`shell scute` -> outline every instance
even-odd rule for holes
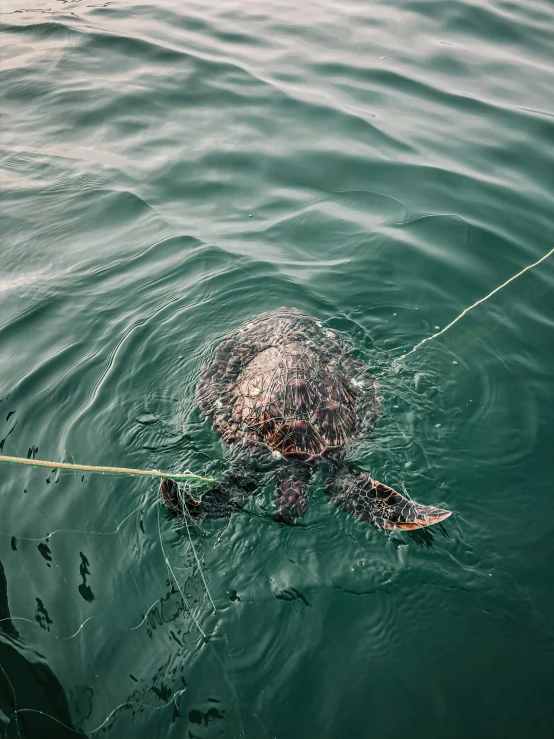
[[[279,309],[259,316],[227,336],[215,351],[212,361],[203,368],[197,388],[197,394],[202,412],[212,420],[216,429],[227,442],[262,443],[275,453],[285,457],[314,458],[343,449],[346,444],[371,428],[375,423],[379,409],[375,391],[375,379],[369,373],[363,361],[354,355],[352,348],[333,331],[326,330],[320,322],[294,309]]]

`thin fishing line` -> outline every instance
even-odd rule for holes
[[[106,710],[109,710],[109,705],[108,698],[103,685],[95,668],[84,637],[84,632],[81,632],[81,628],[76,632],[81,634],[82,642],[82,646],[88,663],[97,681],[97,686],[101,696],[103,699],[105,704]],[[52,559],[52,563],[58,571],[66,586],[68,591],[70,591],[70,585],[59,564]],[[82,619],[83,614],[79,603],[77,601],[77,608],[79,620]]]
[[[216,482],[215,478],[203,477],[189,471],[177,474],[162,472],[158,470],[146,470],[118,467],[108,467],[74,464],[0,455],[0,462],[61,470],[65,470],[163,478],[170,477],[181,480],[194,479],[204,482]],[[536,262],[527,266],[460,313],[457,317],[441,330],[419,342],[408,352],[392,361],[399,362],[418,350],[423,345],[445,333],[473,309],[486,301],[524,273],[537,266],[554,254],[554,247]],[[158,531],[162,553],[169,573],[175,583],[192,619],[206,643],[208,640],[185,595],[176,577],[166,552],[161,535],[159,508],[158,509]],[[11,717],[15,717],[18,735],[21,737],[17,715],[25,711],[44,715],[75,733],[80,733],[52,716],[44,712],[33,709],[18,709],[15,691],[4,669],[0,666],[14,696],[15,704]],[[191,535],[188,522],[185,517],[188,538],[207,594],[215,614],[217,610],[208,587]],[[244,728],[233,673],[229,663],[227,672],[231,672],[231,680],[242,736],[244,736]],[[95,733],[102,728],[119,709],[133,705],[127,701],[111,711],[100,725],[91,732]],[[69,637],[55,637],[63,639],[72,639],[80,633],[86,623],[94,617],[90,617],[84,620],[75,634]],[[88,661],[98,682],[100,678],[94,669],[85,644],[83,643]],[[118,525],[114,533],[118,533],[122,524],[136,512],[142,503]],[[230,663],[230,650],[227,635],[222,633],[227,646],[227,658]],[[176,696],[184,691],[180,690],[175,692],[167,706],[174,701]],[[147,611],[139,626],[147,619],[148,614],[155,604]],[[136,702],[136,705],[152,708],[149,704]],[[140,594],[140,590],[132,572],[135,587]],[[11,617],[20,620],[31,621],[22,617]],[[59,533],[70,530],[58,530],[49,534]],[[107,697],[102,689],[103,696],[107,706]],[[103,532],[81,532],[102,534]],[[216,651],[213,651],[220,662]],[[60,570],[63,579],[67,583]],[[41,540],[49,537],[34,540]]]
[[[96,620],[99,616],[89,616],[83,621],[75,632],[68,636],[59,635],[52,633],[49,635],[53,638],[60,641],[69,641],[77,636],[84,628],[87,623],[91,621]],[[153,609],[160,603],[159,597],[146,611],[139,623],[134,626],[123,629],[120,631],[124,633],[136,630],[142,626],[147,620],[148,616]],[[25,622],[38,629],[40,626],[36,621],[23,616],[11,616],[0,619],[0,624],[4,622],[21,621]]]
[[[118,534],[122,525],[145,504],[142,503],[136,508],[121,521],[113,532],[96,532],[85,530],[71,530],[67,529],[57,530],[43,537],[38,538],[24,537],[18,537],[22,541],[28,541],[32,542],[48,540],[55,534],[62,533],[75,533],[91,535],[99,535],[106,536]],[[83,621],[75,632],[69,636],[59,635],[52,633],[51,636],[57,640],[62,641],[69,641],[77,636],[88,622],[97,619],[97,616],[89,616]],[[37,628],[40,628],[36,621],[23,616],[12,616],[0,619],[0,624],[4,622],[10,622],[15,620],[26,622]],[[145,612],[145,614],[138,624],[127,629],[122,630],[123,632],[137,630],[147,619],[149,614],[159,602],[158,598]],[[57,564],[58,563],[54,563],[66,585],[70,588],[68,582]],[[140,590],[131,570],[136,589],[140,594]],[[10,536],[7,534],[0,531],[0,535]],[[119,536],[119,543],[124,548],[121,539]]]
[[[116,706],[96,728],[87,731],[88,734],[94,734],[102,729],[107,722],[122,708],[130,708],[134,706],[140,706],[155,711],[166,709],[175,701],[175,697],[184,693],[186,689],[180,689],[174,693],[169,701],[161,706],[153,706],[150,704],[137,701],[126,701]],[[38,709],[28,708],[21,708],[13,712],[10,717],[10,721],[13,716],[24,712],[38,714],[46,717],[57,723],[66,729],[82,737],[84,732],[80,729],[76,729],[66,724],[55,717],[45,712]],[[20,739],[23,739],[20,734]]]
[[[230,648],[228,639],[221,623],[220,625],[222,635],[226,645],[227,674],[230,675],[230,683],[236,706],[237,715],[240,726],[241,737],[245,737],[244,728],[236,684],[231,664]],[[192,540],[190,529],[188,523],[189,515],[185,507],[183,514],[183,518],[191,547],[205,589],[213,608],[214,614],[219,614],[208,587],[199,558]],[[213,653],[216,658],[225,672],[225,667],[214,646],[208,642],[208,647],[212,646]]]
[[[227,667],[226,667],[212,642],[206,636],[195,617],[188,603],[178,582],[174,571],[169,562],[163,546],[159,521],[159,507],[158,510],[158,530],[163,554],[168,568],[186,604],[190,614],[203,637],[205,642],[221,666],[224,674],[230,684],[235,702],[237,715],[240,727],[240,736],[245,737],[244,728],[235,679],[232,671],[229,642],[222,625],[220,624],[222,635],[226,645],[226,655]],[[201,576],[202,581],[211,604],[213,608],[214,614],[218,615],[218,612],[208,587],[199,558],[193,543],[188,522],[187,514],[185,511],[183,517],[192,551]]]
[[[101,695],[105,702],[106,710],[108,710],[108,699],[98,674],[96,671],[84,638],[83,638],[82,643],[83,649],[85,653],[87,661],[97,681],[97,685]],[[52,562],[69,591],[70,589],[70,585],[61,568],[57,562],[52,559]],[[79,619],[81,621],[83,614],[78,603],[77,604],[77,608]],[[74,636],[80,633],[83,626],[89,619],[85,619]],[[63,640],[62,636],[57,638]]]
[[[123,524],[135,513],[142,508],[144,504],[148,501],[152,494],[149,495],[142,504],[141,503],[119,523],[115,530],[106,532],[85,530],[65,529],[57,529],[42,537],[25,537],[19,536],[17,540],[32,542],[38,542],[50,539],[57,534],[64,533],[83,534],[99,536],[112,536],[118,533]],[[4,531],[0,531],[0,536],[5,536],[9,538],[12,535]]]
[[[242,718],[242,714],[238,697],[236,682],[232,668],[229,641],[222,624],[220,622],[220,629],[226,645],[226,656],[227,666],[226,673],[231,676],[229,681],[233,694],[235,702],[237,715],[240,726],[240,736],[244,738],[244,727]],[[209,590],[201,567],[200,562],[193,544],[189,528],[187,523],[187,531],[192,550],[194,554],[206,592],[213,607],[215,615],[219,615]],[[212,648],[216,658],[225,672],[225,667],[214,646],[209,644]]]
[[[143,598],[143,594],[139,588],[137,581],[134,574],[132,558],[128,547],[123,546],[120,532],[118,530],[117,535],[119,543],[122,549],[127,555],[129,565],[127,570],[130,572],[134,585],[136,591],[140,602],[141,602],[143,611],[145,611],[145,603]]]
[[[185,524],[188,536],[192,551],[198,567],[202,581],[206,590],[208,597],[213,608],[214,613],[217,613],[217,609],[214,602],[208,587],[206,580],[204,576],[203,570],[191,537],[190,530],[188,524],[187,518],[187,514],[185,512],[184,516]]]
[[[11,717],[16,715],[16,724],[17,732],[19,739],[23,739],[22,738],[19,726],[19,722],[17,719],[17,713],[20,711],[17,707],[17,696],[14,687],[2,665],[0,663],[0,668],[5,678],[13,693],[14,709],[8,721],[11,722]]]
[[[393,363],[401,361],[413,353],[422,346],[428,342],[440,336],[454,326],[457,322],[474,308],[483,303],[510,283],[522,275],[527,271],[537,266],[551,256],[554,252],[554,247],[537,261],[529,265],[497,287],[484,297],[480,299],[460,313],[455,319],[442,329],[431,336],[424,339],[414,346],[411,350],[399,357],[393,360]]]
[[[198,630],[202,636],[205,642],[207,642],[207,637],[193,611],[185,595],[182,590],[178,581],[173,571],[164,547],[161,533],[160,520],[160,506],[158,506],[158,513],[157,518],[159,539],[161,548],[168,571],[173,579],[192,618]]]
[[[0,462],[19,465],[61,470],[164,478],[169,477],[180,480],[196,480],[206,483],[216,482],[215,478],[204,477],[193,473],[188,470],[182,473],[167,473],[156,470],[144,470],[131,468],[82,465],[74,463],[56,462],[3,455],[0,455]],[[159,506],[158,508],[157,523],[161,549],[168,573],[175,584],[188,611],[195,625],[205,642],[209,641],[180,585],[166,552],[161,533]],[[117,534],[119,545],[123,547],[120,530],[124,523],[144,506],[145,500],[128,514],[117,526],[114,532],[94,532],[63,529],[54,531],[43,537],[21,537],[27,541],[38,541],[49,540],[55,534],[64,532],[103,535]],[[227,636],[223,633],[226,646],[227,670],[215,648],[213,652],[224,671],[229,674],[240,727],[240,735],[244,738],[244,728],[235,680],[231,667],[229,642]],[[14,708],[10,720],[15,719],[18,734],[21,738],[18,716],[22,711],[29,711],[46,716],[75,733],[80,733],[45,712],[31,709],[18,709],[17,704],[17,696],[8,676],[1,668],[14,695]],[[208,587],[201,563],[193,542],[186,516],[185,523],[189,540],[202,582],[214,612],[217,614],[217,609]],[[77,630],[69,636],[51,635],[58,640],[68,641],[83,633],[85,625],[97,617],[92,616],[83,620]],[[108,713],[103,721],[91,733],[96,733],[110,721],[120,709],[132,705],[127,701]],[[83,642],[86,658],[99,685],[100,679],[93,665],[86,644]],[[146,612],[139,624],[127,630],[135,630],[147,621],[148,615],[158,602],[157,600]],[[24,621],[36,626],[31,620],[24,617],[11,617],[11,619],[1,619],[0,623],[14,619]],[[137,594],[142,597],[131,565],[131,574]],[[171,700],[166,705],[174,701],[183,690],[174,692]],[[55,565],[68,588],[67,580],[57,564]],[[101,692],[108,711],[107,696],[102,688]],[[148,704],[136,703],[149,708],[154,708]]]
[[[227,652],[228,672],[231,676],[231,683],[234,697],[237,709],[237,715],[239,720],[241,735],[241,737],[245,737],[244,728],[238,695],[234,675],[231,664],[231,658],[229,642],[226,634],[222,627],[222,631],[223,637],[227,646]]]

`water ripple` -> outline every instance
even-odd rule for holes
[[[65,690],[32,718],[92,733],[96,727],[139,738],[186,731],[203,736],[367,736],[400,737],[408,719],[426,714],[425,733],[431,737],[551,735],[547,688],[554,654],[548,564],[552,558],[552,294],[554,274],[551,260],[526,273],[402,362],[394,361],[553,247],[552,7],[538,0],[447,3],[315,0],[205,3],[161,0],[148,4],[3,0],[0,21],[5,50],[0,76],[5,102],[0,157],[3,191],[0,285],[0,441],[4,453],[222,474],[227,450],[198,412],[194,389],[200,368],[224,335],[256,313],[283,305],[300,307],[349,339],[380,380],[384,409],[374,434],[352,452],[350,462],[419,501],[454,510],[446,525],[406,535],[378,533],[330,506],[317,477],[303,524],[288,530],[273,522],[274,494],[266,478],[242,514],[190,531],[175,529],[159,504],[158,489],[142,480],[63,475],[11,468],[1,470],[2,528],[0,555],[7,583],[0,583],[0,650],[6,629],[17,630],[21,659],[37,648]],[[19,710],[8,706],[24,731],[36,705],[10,672]],[[63,721],[56,706],[69,704]]]

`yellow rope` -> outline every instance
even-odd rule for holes
[[[0,462],[55,469],[62,469],[76,471],[96,472],[104,474],[119,474],[135,476],[143,476],[165,478],[169,477],[176,480],[195,479],[209,483],[216,482],[216,478],[203,477],[190,472],[178,473],[172,473],[162,472],[158,470],[144,470],[120,467],[110,467],[74,464],[61,462],[55,462],[2,455],[0,455]]]
[[[143,476],[163,478],[171,477],[176,480],[194,479],[209,483],[217,482],[215,478],[203,477],[190,472],[176,474],[163,472],[156,470],[146,470],[118,467],[108,467],[55,462],[2,455],[0,455],[0,463],[8,463],[39,467],[77,471],[95,472],[105,474],[119,474],[135,476]],[[467,308],[445,327],[441,330],[421,341],[405,354],[395,359],[394,362],[398,362],[404,359],[426,343],[442,335],[452,327],[464,316],[474,308],[487,300],[514,280],[529,270],[537,266],[549,257],[554,254],[554,247],[535,262],[527,266],[490,292],[490,293]]]
[[[417,344],[409,351],[405,354],[395,359],[394,362],[398,362],[404,359],[426,343],[434,339],[443,334],[453,326],[464,316],[471,310],[491,297],[514,280],[519,277],[527,271],[537,266],[549,257],[554,254],[554,247],[537,261],[529,265],[497,287],[488,294],[467,308],[445,327],[441,330],[431,336],[424,339]]]

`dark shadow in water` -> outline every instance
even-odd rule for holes
[[[80,551],[81,562],[80,569],[80,574],[83,580],[83,582],[79,585],[78,589],[80,594],[86,601],[90,602],[94,599],[94,595],[90,587],[87,582],[87,576],[90,575],[89,562],[86,556]]]
[[[311,607],[311,605],[308,601],[304,595],[294,588],[290,586],[290,588],[281,590],[280,592],[274,592],[275,597],[280,600],[289,601],[300,601],[306,606]]]
[[[433,548],[437,531],[446,539],[449,538],[443,523],[437,523],[432,528],[428,527],[417,529],[405,532],[406,539],[402,539],[392,536],[391,541],[397,549],[402,546],[406,546],[406,540],[412,541],[419,546],[425,548]]]
[[[408,538],[413,541],[418,545],[425,548],[429,548],[433,547],[435,540],[435,536],[431,529],[427,528],[420,528],[422,529],[413,530],[408,532]]]
[[[76,729],[65,728],[72,726],[67,700],[59,681],[42,656],[24,643],[11,620],[8,603],[6,578],[3,566],[0,561],[0,727],[1,735],[7,739],[73,739],[87,736]],[[16,710],[20,711],[14,716]]]

